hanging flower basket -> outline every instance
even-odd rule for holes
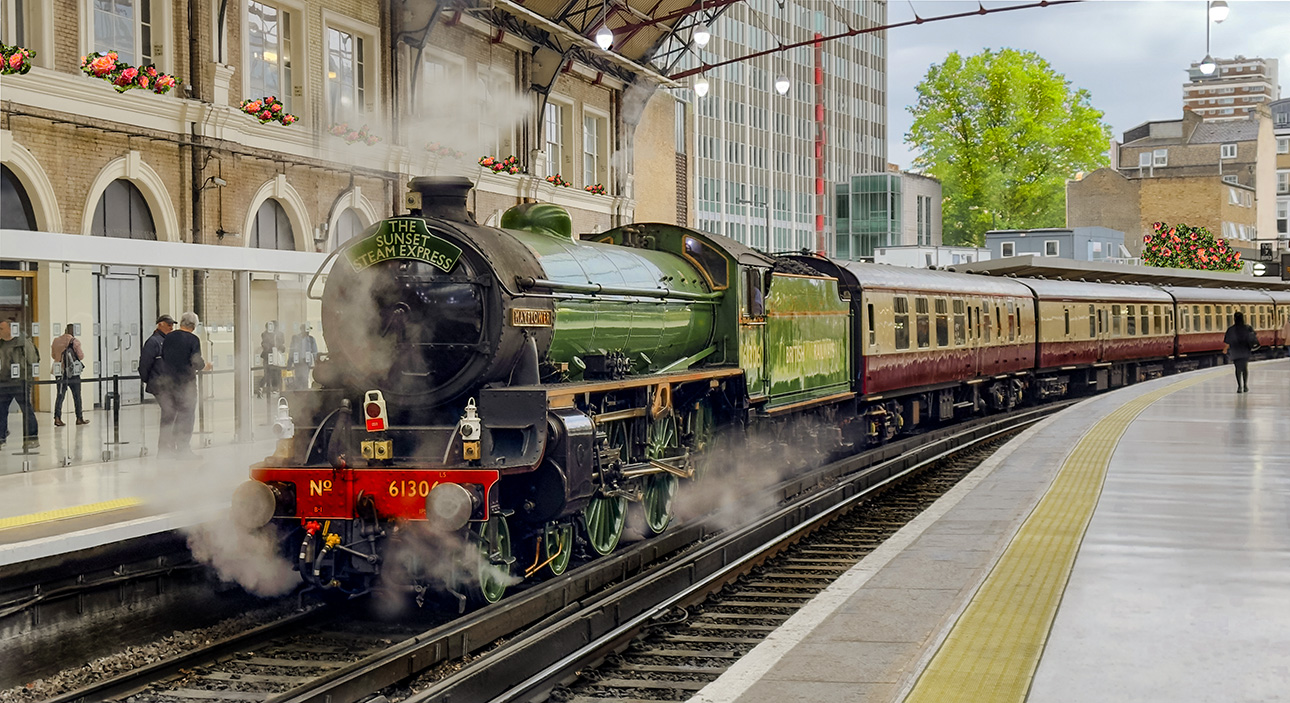
[[[446,157],[452,158],[460,160],[465,157],[465,153],[438,142],[433,142],[425,144],[425,150],[436,156],[441,158]]]
[[[366,124],[358,129],[351,128],[347,123],[341,123],[331,126],[330,133],[334,136],[341,138],[348,144],[363,143],[369,146],[375,145],[383,139],[378,136],[370,133]]]
[[[82,57],[81,70],[85,75],[102,79],[112,84],[117,92],[122,93],[132,89],[146,89],[158,94],[166,94],[179,83],[173,76],[161,72],[153,66],[135,67],[120,61],[117,52],[110,51],[105,54],[94,52]]]
[[[0,70],[0,75],[25,74],[31,70],[31,60],[37,53],[27,48],[0,43],[0,56],[3,60]]]
[[[478,162],[481,167],[487,168],[496,173],[505,173],[513,175],[521,173],[521,169],[518,158],[512,155],[504,159],[500,159],[490,156],[481,157]]]
[[[278,122],[286,127],[296,122],[299,118],[287,112],[283,104],[274,96],[244,100],[239,109],[245,113],[259,120],[262,125],[270,122]]]
[[[605,195],[607,191],[603,185],[599,184],[592,185],[584,186],[584,190],[590,193],[598,195]]]
[[[560,187],[571,187],[571,184],[563,179],[560,174],[556,174],[546,177],[546,181]]]
[[[1217,271],[1238,271],[1242,269],[1241,254],[1228,246],[1225,240],[1217,238],[1205,228],[1188,226],[1184,224],[1173,225],[1157,222],[1152,225],[1152,233],[1144,236],[1142,258],[1147,266]]]

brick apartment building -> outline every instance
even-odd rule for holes
[[[1276,150],[1271,114],[1265,105],[1240,119],[1209,121],[1186,109],[1181,120],[1148,122],[1124,133],[1116,167],[1100,169],[1067,185],[1067,227],[1101,226],[1125,232],[1126,246],[1135,256],[1141,253],[1142,238],[1155,221],[1180,222],[1207,228],[1251,255],[1258,250],[1257,241],[1275,232]]]

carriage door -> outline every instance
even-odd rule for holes
[[[152,325],[144,323],[156,319],[157,277],[142,274],[137,267],[102,267],[106,270],[96,274],[97,353],[94,363],[94,376],[110,380],[115,374],[124,377],[137,376],[142,343],[152,331]],[[138,404],[142,399],[142,384],[137,380],[120,380],[121,399],[122,405]],[[109,380],[95,385],[95,401],[102,406],[113,386]]]

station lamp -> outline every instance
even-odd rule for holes
[[[781,74],[774,80],[774,90],[780,95],[786,95],[791,87],[790,79],[785,74]]]
[[[692,38],[696,46],[700,48],[706,47],[711,38],[711,33],[707,24],[703,22],[699,22],[692,30]]]
[[[613,33],[605,23],[598,31],[595,36],[595,40],[598,46],[603,50],[608,51],[612,45],[614,38]]]
[[[1215,23],[1221,23],[1229,16],[1230,9],[1226,0],[1211,0],[1208,7],[1209,19]]]
[[[695,81],[693,85],[694,92],[699,97],[705,97],[709,91],[709,83],[705,76],[700,75]]]

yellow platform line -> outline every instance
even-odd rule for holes
[[[142,500],[138,498],[123,498],[111,500],[6,518],[0,518],[0,530],[22,527],[59,520],[80,517],[134,507],[142,505]]]
[[[1112,453],[1128,426],[1144,409],[1165,396],[1214,377],[1217,373],[1209,373],[1144,394],[1106,416],[1084,435],[1064,463],[1047,494],[1039,502],[969,604],[907,698],[905,703],[1020,703],[1025,700],[1085,532],[1097,503]]]

